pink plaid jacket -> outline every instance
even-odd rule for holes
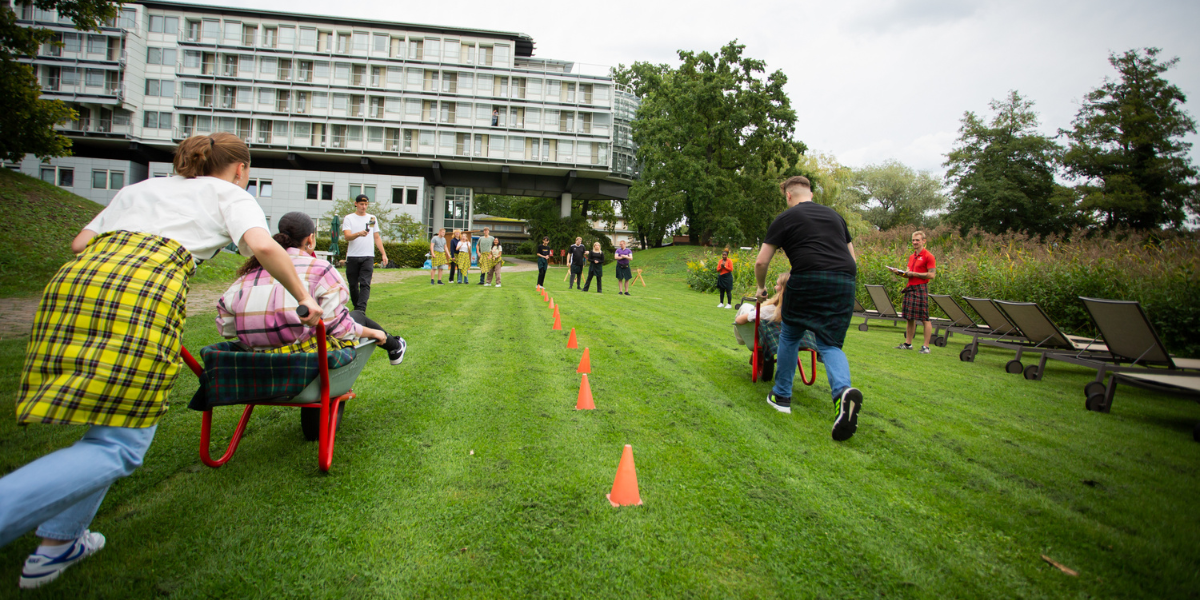
[[[257,268],[235,281],[218,301],[216,324],[221,335],[227,338],[237,337],[242,344],[253,349],[274,348],[308,340],[316,330],[304,326],[295,312],[298,302],[265,269]],[[340,273],[328,262],[309,255],[296,248],[288,248],[287,252],[290,256],[301,281],[307,282],[309,292],[322,307],[327,335],[340,339],[352,339],[363,335],[363,327],[352,320],[345,305],[348,299],[348,289]]]

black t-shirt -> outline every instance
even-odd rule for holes
[[[791,271],[793,275],[808,271],[827,271],[844,272],[856,276],[856,265],[847,246],[852,240],[844,219],[831,208],[809,201],[787,209],[774,220],[768,229],[765,242],[784,250],[792,266]]]
[[[582,266],[585,260],[585,255],[587,252],[586,246],[580,244],[570,246],[570,251],[572,259],[572,265]]]
[[[603,252],[588,251],[588,260],[593,268],[598,268],[602,265],[604,258]]]
[[[549,256],[550,250],[549,246],[545,245],[537,245],[537,255],[540,257],[545,258]]]

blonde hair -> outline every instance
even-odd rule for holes
[[[923,240],[927,239],[927,238],[926,234],[922,231],[920,230],[916,230],[918,231],[914,231],[912,235],[915,236],[919,235]]]
[[[188,178],[213,175],[225,169],[232,164],[243,163],[250,166],[250,153],[242,139],[230,133],[220,132],[215,134],[193,136],[180,143],[176,150],[173,163],[176,174]]]
[[[785,271],[777,277],[777,284],[782,286],[783,290],[767,300],[764,305],[775,306],[775,312],[771,320],[775,322],[781,322],[782,318],[782,301],[784,296],[787,291],[787,284],[790,278],[790,272]]]
[[[801,176],[793,176],[781,183],[780,186],[781,192],[786,195],[791,188],[798,186],[805,188],[807,190],[811,191],[811,183],[808,178]]]

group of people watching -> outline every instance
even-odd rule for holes
[[[442,276],[443,267],[449,264],[449,278],[452,283],[469,284],[469,271],[474,257],[481,271],[478,285],[492,286],[501,287],[501,268],[504,264],[502,243],[491,235],[490,228],[485,227],[474,251],[473,249],[471,232],[467,230],[455,230],[448,235],[445,228],[440,228],[430,243],[431,285],[443,285]]]
[[[599,242],[594,242],[590,251],[583,243],[582,237],[577,237],[574,244],[569,247],[567,254],[567,262],[569,269],[569,289],[573,288],[584,292],[588,292],[594,278],[596,282],[597,293],[602,293],[603,268],[605,257]],[[631,278],[630,264],[633,254],[632,250],[626,247],[626,240],[618,240],[618,248],[614,249],[615,273],[618,283],[618,295],[629,295],[629,285]],[[588,275],[586,283],[582,281],[583,266],[588,264]],[[544,272],[544,268],[539,260],[539,270]],[[549,242],[548,238],[543,238],[543,245]],[[539,275],[539,282],[543,279]]]

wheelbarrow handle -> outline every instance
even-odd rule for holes
[[[308,316],[310,312],[307,306],[301,305],[296,308],[296,313],[299,317],[304,318]]]

